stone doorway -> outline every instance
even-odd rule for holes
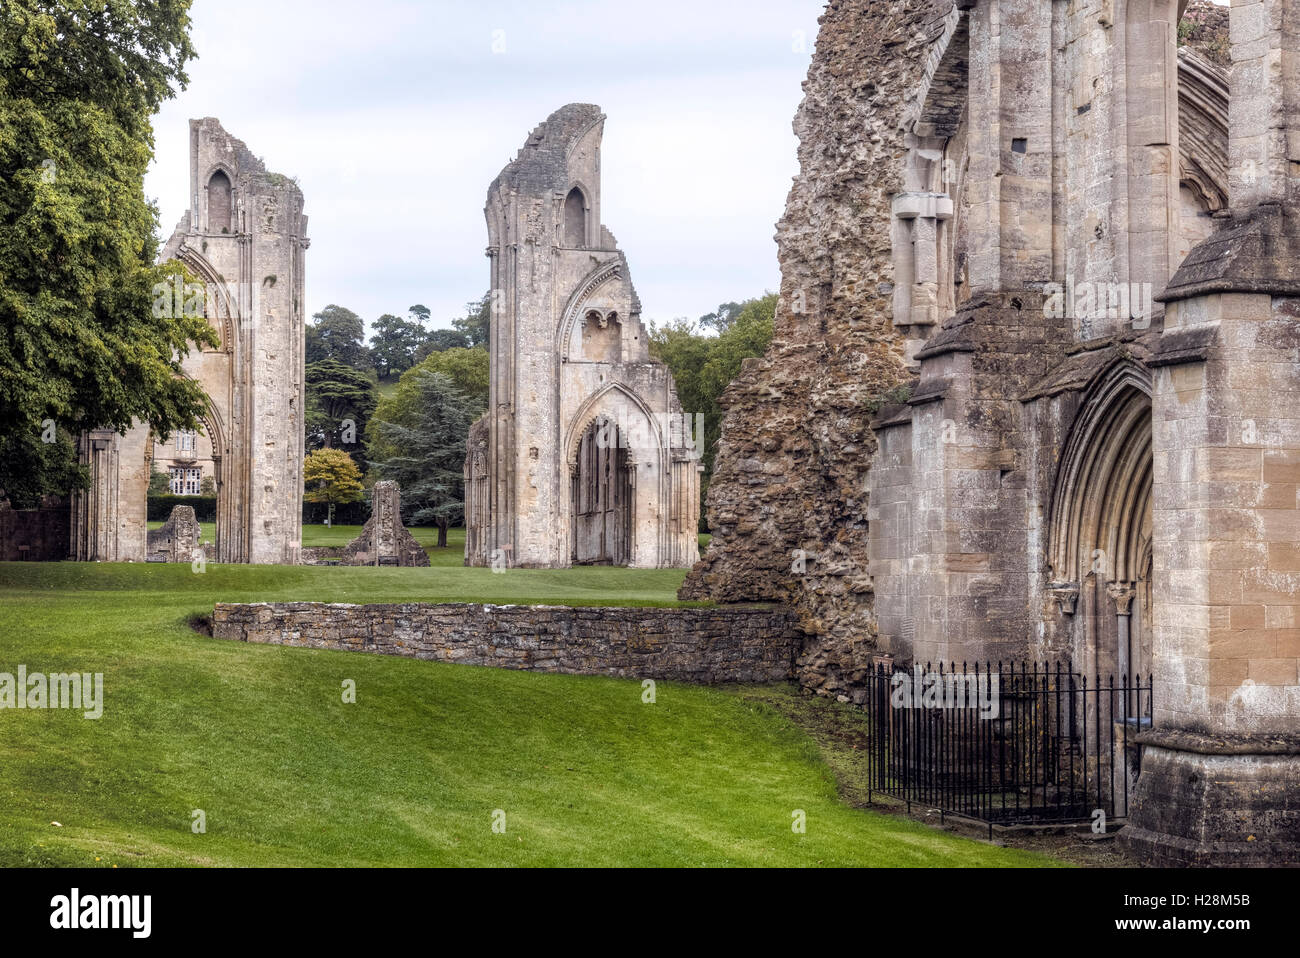
[[[626,438],[612,418],[598,417],[585,430],[578,445],[576,458],[571,467],[572,539],[572,560],[574,564],[626,566],[630,564],[632,551],[634,465],[628,454]]]
[[[1149,676],[1152,667],[1153,471],[1151,400],[1146,375],[1132,368],[1120,368],[1084,404],[1062,459],[1053,509],[1052,556],[1058,594],[1071,594],[1071,657],[1082,672],[1096,677]]]

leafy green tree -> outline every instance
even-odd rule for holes
[[[470,340],[464,333],[451,329],[437,329],[426,332],[424,341],[416,352],[416,362],[421,362],[432,354],[452,349],[465,349],[470,347]]]
[[[720,333],[729,328],[741,311],[745,304],[732,302],[721,304],[715,311],[700,317],[699,324],[706,329],[712,329]]]
[[[313,324],[306,329],[306,362],[310,364],[331,359],[357,370],[364,371],[371,368],[371,361],[364,341],[365,329],[361,317],[344,307],[331,304],[313,316]]]
[[[672,372],[683,411],[689,415],[704,414],[703,474],[701,478],[701,496],[703,501],[712,473],[722,418],[719,400],[726,387],[736,378],[745,359],[761,356],[766,352],[772,336],[777,294],[769,294],[740,304],[724,304],[714,313],[701,317],[699,326],[720,331],[715,335],[701,334],[696,324],[684,319],[678,319],[662,327],[651,326],[649,340],[652,355],[667,365]]]
[[[50,495],[65,496],[70,491],[85,486],[86,471],[79,463],[74,441],[66,431],[59,429],[45,435],[54,441],[46,442],[40,436],[34,441],[25,435],[0,435],[0,500],[7,499],[16,510],[40,507],[43,497]]]
[[[380,478],[395,480],[401,485],[404,512],[409,512],[408,522],[415,525],[435,525],[439,530],[437,547],[446,548],[448,527],[464,521],[463,466],[469,429],[480,410],[478,406],[459,391],[450,377],[420,365],[404,374],[394,395],[383,399],[372,423],[370,449],[372,462]]]
[[[353,459],[343,450],[327,448],[316,450],[307,456],[304,463],[304,498],[311,503],[328,503],[328,523],[332,525],[335,505],[357,501],[364,497],[361,473]]]
[[[431,312],[428,307],[421,304],[417,304],[409,307],[408,312],[413,318],[413,320],[423,328],[431,318]]]
[[[387,313],[373,323],[374,332],[369,342],[370,346],[369,354],[377,373],[383,378],[410,369],[416,362],[416,355],[428,335],[420,324]]]
[[[70,435],[96,426],[126,431],[135,420],[150,422],[160,434],[194,427],[207,399],[198,383],[178,374],[191,345],[216,344],[216,335],[202,315],[155,308],[155,286],[167,283],[171,267],[155,265],[157,212],[144,195],[143,178],[154,151],[151,119],[162,103],[188,82],[183,67],[192,57],[188,0],[140,0],[136,2],[5,0],[0,18],[0,435],[0,484],[14,493],[22,468],[49,469],[51,474],[21,477],[28,490],[83,480],[66,462],[70,441],[43,442],[52,423]]]
[[[149,484],[147,494],[150,498],[170,494],[170,478],[168,474],[156,468],[151,468]]]
[[[371,376],[334,359],[326,359],[308,365],[305,370],[307,406],[306,423],[307,441],[309,448],[359,447],[377,402],[377,388]]]
[[[487,409],[489,393],[489,370],[490,362],[487,350],[480,348],[451,348],[440,352],[432,353],[415,368],[441,373],[449,378],[457,390],[471,402],[477,416]]]
[[[491,307],[491,292],[489,291],[480,300],[467,304],[465,317],[452,320],[452,328],[466,337],[468,346],[487,348],[489,344]]]

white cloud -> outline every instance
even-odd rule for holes
[[[276,171],[300,178],[313,242],[308,255],[308,307],[313,313],[332,301],[351,307],[369,320],[422,301],[444,324],[488,287],[483,207],[488,185],[537,123],[567,101],[598,102],[607,113],[602,216],[627,252],[647,317],[698,316],[722,302],[762,294],[780,283],[772,235],[797,165],[792,125],[824,0],[529,2],[371,0],[366,3],[196,0],[194,38],[200,59],[190,65],[191,84],[156,119],[157,160],[146,181],[168,231],[188,206],[188,118],[214,115]],[[504,39],[505,53],[493,53],[493,38]],[[796,30],[808,40],[796,53]]]

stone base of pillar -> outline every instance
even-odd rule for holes
[[[1127,824],[1119,836],[1120,847],[1146,865],[1165,867],[1300,867],[1300,738],[1293,736],[1215,736],[1183,731],[1153,730],[1138,737],[1142,746],[1141,769]]]

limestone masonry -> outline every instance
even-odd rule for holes
[[[531,134],[522,150],[490,186],[486,211],[491,269],[490,409],[471,431],[465,464],[466,564],[473,566],[559,568],[581,563],[651,568],[691,567],[698,558],[699,457],[667,367],[651,358],[627,261],[601,220],[601,145],[605,116],[594,105],[570,104],[555,112]]]
[[[458,604],[343,605],[316,603],[277,603],[273,604],[216,604],[213,621],[214,638],[324,649],[363,651],[454,663],[587,675],[681,680],[698,683],[788,681],[799,639],[790,613],[780,608],[584,608]]]
[[[712,545],[681,591],[683,598],[788,601],[810,637],[799,660],[802,681],[821,692],[852,696],[871,662],[1067,661],[1083,676],[1152,675],[1155,693],[1146,744],[1155,771],[1142,774],[1125,842],[1148,861],[1177,864],[1300,863],[1300,547],[1300,74],[1291,63],[1300,44],[1300,0],[1232,0],[1228,45],[1219,13],[1199,1],[1192,11],[1206,21],[1193,44],[1179,46],[1188,0],[830,0],[796,122],[801,169],[777,232],[783,278],[773,346],[731,386],[709,502]]]
[[[89,431],[80,438],[82,461],[90,467],[90,487],[73,498],[71,558],[84,561],[145,561],[147,548],[146,499],[152,463],[172,473],[173,493],[197,494],[204,477],[213,478],[217,504],[214,561],[267,564],[295,564],[300,558],[305,395],[304,256],[309,244],[302,192],[290,178],[269,171],[244,143],[227,133],[215,118],[190,121],[191,205],[165,247],[160,259],[181,261],[198,281],[161,295],[155,309],[201,309],[219,334],[220,345],[190,353],[182,362],[183,372],[200,383],[210,399],[199,434],[178,434],[163,445],[144,422],[122,436],[110,430]]]
[[[306,564],[335,564],[351,566],[372,565],[377,566],[428,567],[430,563],[428,554],[402,523],[400,488],[396,481],[385,480],[375,483],[372,495],[372,513],[359,534],[349,545],[339,548],[325,547],[302,550],[302,561]]]

